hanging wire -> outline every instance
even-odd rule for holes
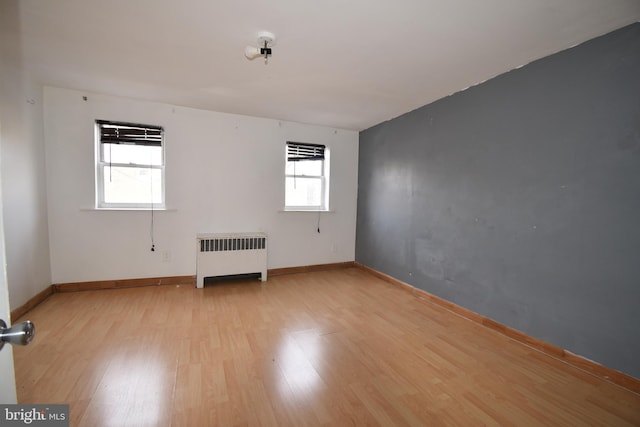
[[[293,181],[294,191],[296,188],[296,180],[297,176],[296,171],[296,166],[297,162],[294,161],[293,164],[293,170],[294,174],[293,179],[294,177]]]
[[[152,253],[155,251],[154,226],[154,214],[153,191],[153,171],[152,164],[153,160],[151,151],[149,151],[149,169],[150,191],[150,196],[151,218],[150,228],[151,248]],[[145,128],[145,139],[147,135],[147,130]]]
[[[109,181],[111,184],[112,180],[112,145],[114,144],[108,144],[109,148]]]

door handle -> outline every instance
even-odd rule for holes
[[[35,325],[30,321],[22,322],[9,328],[3,320],[0,320],[0,351],[6,342],[15,345],[27,345],[31,342],[35,335]]]

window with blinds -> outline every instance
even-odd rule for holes
[[[325,145],[288,141],[286,145],[285,192],[285,210],[298,210],[321,211],[328,210],[329,190],[328,157],[329,151]]]
[[[163,128],[159,126],[101,120],[96,120],[96,208],[119,208],[148,209],[165,207],[164,188],[164,133]]]

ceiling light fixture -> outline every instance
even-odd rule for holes
[[[245,47],[245,55],[248,59],[252,60],[258,57],[262,56],[265,60],[265,64],[267,64],[269,56],[273,55],[272,54],[272,48],[275,44],[275,37],[273,33],[267,32],[259,32],[257,41],[258,47],[250,46]]]

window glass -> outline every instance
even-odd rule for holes
[[[151,169],[142,167],[122,167],[103,165],[104,185],[104,202],[108,204],[127,204],[150,203],[158,205],[162,203],[162,177],[160,169]]]
[[[104,162],[112,163],[139,164],[162,165],[162,147],[137,145],[113,144],[102,144],[103,158]]]
[[[322,183],[321,178],[286,177],[286,206],[299,207],[307,206],[322,207]]]

